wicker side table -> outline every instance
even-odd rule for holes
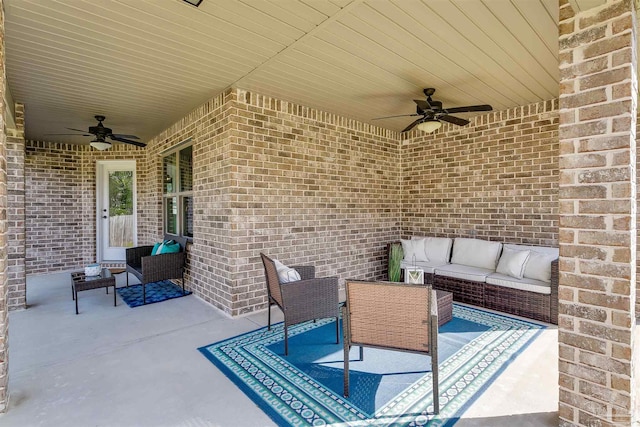
[[[437,301],[438,307],[438,326],[441,326],[446,323],[452,320],[452,310],[453,294],[450,292],[440,290],[436,290]]]
[[[110,286],[113,286],[114,306],[117,306],[116,295],[116,282],[115,278],[111,273],[109,269],[104,268],[99,276],[85,276],[84,271],[73,272],[71,273],[72,287],[72,296],[75,301],[76,316],[78,313],[78,292],[105,287],[107,295]]]

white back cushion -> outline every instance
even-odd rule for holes
[[[401,240],[404,256],[404,260],[410,262],[428,261],[426,254],[425,243],[426,245],[426,238],[419,238],[417,239],[405,240]]]
[[[464,265],[493,270],[495,271],[498,260],[502,247],[502,243],[498,242],[494,242],[477,239],[463,238],[455,238],[453,248],[451,263]]]
[[[543,281],[549,283],[551,282],[551,262],[559,257],[559,249],[550,247],[505,244],[505,248],[508,248],[516,250],[529,250],[530,254],[529,258],[525,266],[524,277],[527,278]]]
[[[530,255],[530,250],[518,251],[510,248],[504,247],[495,272],[513,277],[518,279],[522,279],[524,274],[526,264]]]
[[[450,238],[432,237],[428,237],[426,243],[426,253],[427,259],[431,262],[437,262],[448,263],[450,259],[453,240]]]
[[[286,283],[294,281],[298,281],[302,279],[298,271],[283,264],[279,261],[274,259],[274,264],[276,268],[279,278],[280,283]]]

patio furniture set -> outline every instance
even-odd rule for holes
[[[126,286],[129,287],[129,272],[139,279],[143,292],[143,301],[146,305],[146,285],[164,280],[181,279],[183,295],[185,291],[184,274],[186,255],[186,238],[172,235],[165,235],[162,242],[176,242],[179,246],[179,251],[174,253],[160,253],[151,255],[156,245],[145,245],[126,249],[126,269],[112,269],[102,268],[98,275],[92,276],[88,275],[83,271],[71,272],[72,294],[75,304],[76,314],[78,314],[78,292],[105,287],[106,288],[113,287],[114,291],[114,306],[116,306],[116,283],[114,274],[126,272]]]
[[[411,239],[401,241],[404,257],[401,263],[402,270],[421,269],[424,273],[425,283],[431,284],[435,289],[451,292],[455,301],[474,305],[549,323],[558,324],[558,248],[510,244],[479,239],[431,237],[416,236]]]

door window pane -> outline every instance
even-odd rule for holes
[[[177,234],[177,202],[176,197],[170,197],[165,199],[165,216],[166,220],[165,229],[166,232],[172,234]]]
[[[180,187],[179,191],[184,192],[188,191],[192,191],[192,185],[193,181],[192,176],[192,145],[183,149],[179,151],[180,173]]]
[[[133,247],[133,227],[134,223],[133,208],[133,171],[110,171],[108,180],[109,190],[109,204],[108,208],[109,220],[109,247]]]

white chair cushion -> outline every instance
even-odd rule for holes
[[[423,269],[425,273],[434,274],[434,269],[448,264],[444,262],[420,261],[421,262],[406,261],[403,260],[401,263],[401,269],[410,268],[414,267]]]
[[[551,281],[551,262],[559,257],[559,249],[550,247],[505,244],[504,247],[517,250],[530,250],[530,256],[525,267],[524,276],[522,277],[550,283]]]
[[[493,269],[487,269],[457,264],[448,264],[443,266],[435,268],[435,274],[448,277],[456,278],[464,280],[480,282],[485,282],[487,276],[493,272]]]
[[[503,250],[499,260],[496,272],[519,279],[523,278],[525,267],[530,255],[530,251],[520,251],[505,247]]]
[[[546,282],[527,278],[519,279],[498,273],[491,273],[486,279],[486,283],[520,290],[533,292],[543,294],[551,294],[551,289],[550,284]]]
[[[463,238],[455,238],[453,246],[453,251],[451,261],[452,264],[457,264],[486,269],[495,271],[498,260],[502,247],[502,243],[477,239]]]
[[[450,259],[451,254],[451,250],[453,243],[453,239],[449,238],[433,237],[428,237],[426,241],[426,254],[427,258],[430,262],[443,263],[448,263]]]
[[[273,259],[278,275],[280,283],[285,283],[302,280],[298,271],[292,268],[288,267],[277,260]]]
[[[425,243],[426,245],[426,238],[419,238],[417,239],[405,240],[401,239],[402,246],[404,255],[404,260],[408,262],[419,261],[428,261],[426,254]]]

